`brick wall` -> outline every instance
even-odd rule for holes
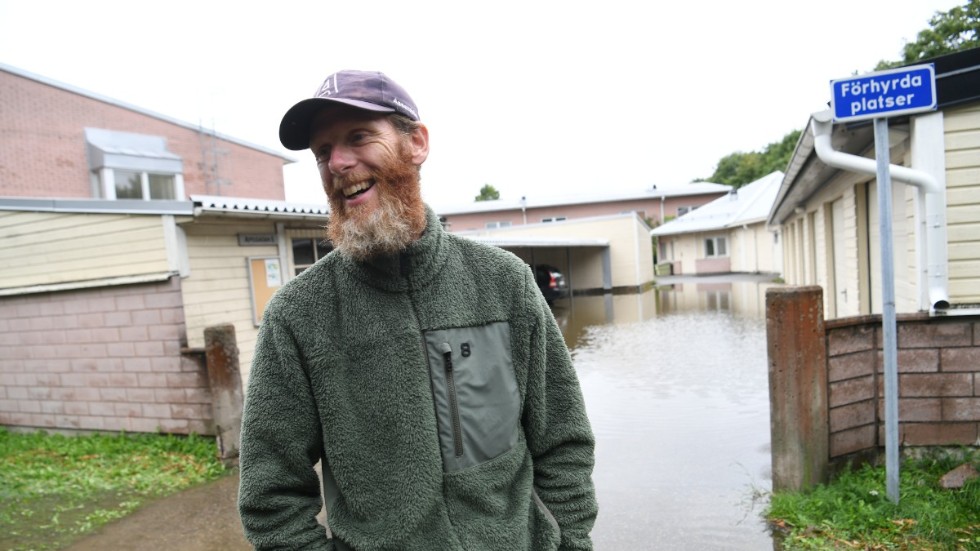
[[[84,128],[89,127],[167,137],[167,149],[183,158],[185,194],[206,194],[284,200],[283,158],[225,140],[218,140],[213,145],[211,138],[191,129],[138,112],[0,70],[0,196],[92,198]],[[218,190],[206,186],[206,173],[212,162],[204,153],[210,149],[219,151],[217,177],[229,183]]]
[[[0,425],[53,429],[213,434],[211,399],[203,356],[181,353],[186,341],[179,277],[166,282],[0,298]]]
[[[975,316],[965,317],[931,318],[925,315],[899,316],[897,324],[897,357],[899,392],[899,442],[908,446],[939,445],[976,445],[980,439],[980,323]],[[880,318],[876,316],[827,321],[828,392],[829,396],[830,453],[832,459],[884,446],[884,413],[882,331]]]
[[[823,290],[817,286],[776,286],[766,290],[767,349],[769,366],[773,490],[802,490],[827,480],[827,475],[853,462],[876,461],[885,447],[882,332],[880,315],[823,321]],[[901,447],[980,445],[980,315],[931,317],[923,313],[897,316],[898,410],[898,440]]]

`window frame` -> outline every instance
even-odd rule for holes
[[[705,237],[703,241],[705,258],[724,258],[729,256],[728,251],[727,236],[721,235],[716,235],[714,236]],[[724,249],[723,252],[719,253],[719,248]]]
[[[102,197],[109,200],[119,200],[116,191],[116,171],[122,171],[140,174],[140,198],[130,198],[129,200],[157,201],[164,200],[185,200],[183,175],[179,173],[171,173],[133,169],[104,167],[93,172],[93,181],[98,188]],[[151,197],[150,176],[172,177],[174,198],[170,199],[155,199]]]
[[[331,252],[334,248],[330,242],[326,239],[311,237],[302,237],[298,236],[289,238],[289,256],[290,266],[292,270],[292,277],[295,277],[313,265],[322,258]],[[295,257],[295,243],[301,240],[307,240],[311,242],[313,255],[313,263],[307,264],[297,264]],[[321,255],[321,248],[323,251]]]

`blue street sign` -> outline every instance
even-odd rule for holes
[[[935,83],[935,72],[933,64],[924,64],[879,72],[831,81],[832,95],[831,105],[835,122],[847,122],[875,118],[884,118],[935,110],[937,105]]]

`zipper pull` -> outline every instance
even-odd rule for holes
[[[439,350],[443,355],[447,371],[453,371],[452,358],[452,347],[448,342],[444,342],[439,345]]]

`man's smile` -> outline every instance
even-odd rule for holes
[[[368,179],[342,188],[342,193],[346,199],[352,199],[362,194],[373,187],[375,183],[375,179]]]

